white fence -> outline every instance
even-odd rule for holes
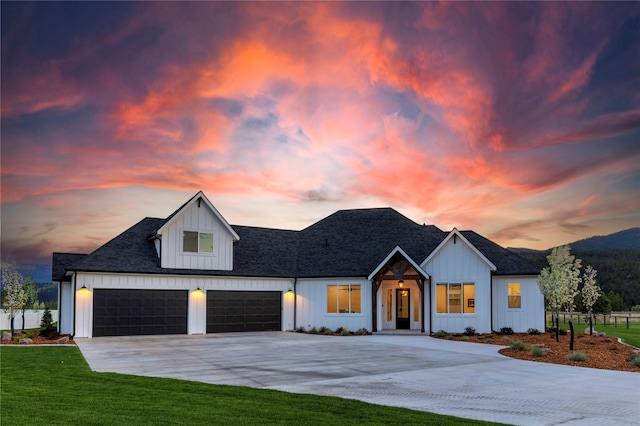
[[[24,327],[22,320],[22,313],[21,311],[16,314],[14,318],[14,329],[17,330],[24,329],[39,328],[40,326],[44,310],[26,310],[24,317]],[[11,325],[10,322],[10,316],[8,312],[0,309],[0,330],[10,330]],[[51,310],[52,322],[58,322],[58,310]]]

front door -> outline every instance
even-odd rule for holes
[[[410,305],[409,289],[396,289],[396,329],[410,329],[410,315],[409,311]]]

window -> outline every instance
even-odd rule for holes
[[[521,308],[521,302],[520,283],[508,283],[508,308]]]
[[[361,285],[327,285],[327,313],[361,313]]]
[[[474,283],[438,283],[436,286],[436,313],[475,313],[475,287]]]
[[[193,231],[183,231],[183,252],[200,253],[213,253],[213,233],[208,233]]]
[[[392,316],[393,296],[393,291],[392,289],[388,289],[387,296],[387,321],[392,321]]]

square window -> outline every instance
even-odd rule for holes
[[[188,231],[183,231],[183,252],[189,252],[198,253],[198,232]]]

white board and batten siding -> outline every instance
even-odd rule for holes
[[[293,279],[271,278],[215,277],[174,275],[130,275],[102,273],[78,273],[77,280],[78,284],[76,294],[76,332],[75,337],[92,337],[93,323],[93,289],[134,289],[157,290],[189,290],[188,322],[187,329],[187,334],[206,334],[206,292],[215,290],[238,291],[282,291],[282,331],[293,330],[293,309],[294,301],[293,294],[287,291],[293,288]],[[86,285],[86,290],[80,290],[82,285]],[[201,288],[201,292],[196,292],[197,288]]]
[[[227,228],[207,205],[204,201],[198,208],[198,203],[193,203],[182,211],[168,223],[161,236],[161,266],[165,268],[211,270],[233,270],[233,236]],[[183,231],[195,231],[213,233],[213,253],[191,253],[183,251]]]
[[[451,238],[432,256],[420,265],[431,276],[431,287],[430,308],[432,312],[432,324],[431,331],[436,332],[440,330],[455,333],[464,332],[466,327],[472,326],[480,333],[491,333],[491,269],[488,263],[459,238]],[[475,313],[450,314],[437,313],[436,306],[436,288],[438,283],[474,283]]]
[[[298,279],[296,286],[297,291],[296,308],[297,312],[296,321],[297,328],[303,326],[308,330],[313,327],[319,328],[324,326],[334,330],[339,327],[344,327],[352,331],[365,327],[368,331],[372,331],[372,286],[370,281],[364,278],[333,278],[311,279]],[[360,285],[361,291],[361,313],[328,313],[327,304],[327,289],[328,285]]]
[[[522,333],[527,332],[531,327],[540,331],[545,331],[544,298],[539,289],[536,277],[526,276],[493,276],[494,287],[493,292],[493,304],[494,308],[493,329],[497,331],[504,327],[511,327],[515,333]],[[509,283],[520,283],[521,308],[509,308],[508,299],[508,289]]]

